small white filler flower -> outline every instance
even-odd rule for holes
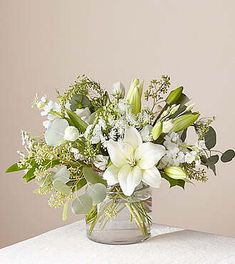
[[[165,148],[161,145],[156,144],[149,142],[143,143],[140,133],[133,127],[128,127],[126,129],[123,141],[119,142],[116,142],[112,140],[109,141],[107,149],[112,163],[106,170],[103,177],[108,181],[108,185],[113,185],[119,183],[122,190],[125,195],[129,196],[133,193],[135,189],[140,183],[142,181],[152,187],[159,188],[161,181],[161,176],[159,171],[156,167],[157,164],[164,155],[165,153]]]

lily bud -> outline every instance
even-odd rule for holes
[[[175,104],[178,100],[182,94],[183,88],[184,87],[179,87],[171,91],[167,98],[166,99],[166,103],[169,105]]]
[[[159,121],[160,122],[157,122],[154,126],[152,130],[152,136],[154,140],[158,139],[161,134],[163,131],[163,123]]]
[[[69,141],[73,141],[77,140],[79,136],[79,132],[77,128],[73,126],[69,126],[65,129],[64,138],[64,139]]]
[[[124,98],[125,94],[125,89],[122,83],[121,82],[117,82],[113,84],[113,86],[112,95],[119,98]]]
[[[127,99],[128,103],[132,106],[132,113],[136,114],[140,112],[141,110],[141,100],[143,89],[143,81],[139,81],[139,79],[134,79],[131,84],[130,88],[127,95]]]
[[[172,126],[171,132],[178,132],[183,130],[192,125],[198,118],[200,114],[197,112],[194,113],[186,114],[178,117],[174,119],[173,124],[173,128]]]
[[[187,175],[186,175],[185,171],[181,168],[180,167],[176,167],[172,166],[173,167],[168,167],[164,169],[165,174],[170,177],[174,179],[185,179]]]

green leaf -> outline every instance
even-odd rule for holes
[[[74,214],[87,214],[90,210],[92,207],[92,200],[90,196],[86,194],[84,194],[76,198],[72,203],[72,210]]]
[[[69,181],[70,177],[70,173],[66,166],[64,166],[58,170],[54,176],[53,175],[54,180],[57,180],[63,182],[65,184]]]
[[[35,177],[34,172],[36,168],[36,166],[35,166],[30,169],[28,171],[23,177],[26,181],[27,182],[28,182],[34,179]]]
[[[105,185],[106,187],[107,185],[107,184],[106,180],[102,179],[102,177],[95,172],[91,167],[85,166],[83,168],[83,174],[87,182],[94,184],[97,183],[101,183]]]
[[[221,159],[222,162],[228,162],[232,160],[235,156],[235,151],[231,149],[230,149],[226,151],[222,154]]]
[[[80,132],[85,132],[85,131],[87,127],[88,126],[86,122],[81,119],[77,114],[69,110],[66,111],[69,117],[69,120],[68,120],[70,124],[71,125],[75,126]]]
[[[74,111],[77,109],[86,108],[86,107],[90,107],[91,103],[87,96],[78,94],[77,94],[75,95],[74,95],[70,101],[70,108],[73,112]]]
[[[180,137],[183,142],[184,142],[187,136],[187,129],[188,128],[184,129],[181,135],[181,137]]]
[[[170,188],[175,186],[179,186],[183,188],[184,190],[185,182],[186,181],[179,179],[174,179],[168,176],[164,173],[161,173],[161,176],[169,182],[170,186]]]
[[[209,167],[207,168],[210,168],[213,172],[215,176],[216,174],[216,168],[214,163],[209,160],[211,159],[207,159],[206,165]]]
[[[97,204],[101,202],[105,199],[107,191],[107,189],[104,184],[99,183],[95,183],[97,184],[89,184],[87,188],[87,191],[86,191],[88,195],[92,198],[93,204]]]
[[[214,129],[210,126],[208,131],[205,137],[205,144],[208,150],[212,149],[216,144],[216,133]]]
[[[213,155],[211,156],[207,159],[211,161],[209,162],[213,162],[211,163],[216,164],[218,162],[219,158],[219,156],[217,155]]]
[[[66,185],[63,181],[59,180],[58,181],[57,179],[53,181],[53,185],[56,190],[57,191],[67,196],[68,195],[72,192],[71,191],[70,187]]]
[[[62,220],[65,221],[68,219],[68,213],[69,205],[69,201],[66,201],[63,207]]]
[[[27,167],[26,166],[20,167],[19,167],[17,163],[12,164],[10,167],[7,168],[5,172],[8,173],[19,171],[27,169]]]
[[[183,87],[179,87],[171,91],[167,98],[166,97],[166,102],[168,105],[172,105],[176,103],[179,99],[181,96],[183,89]]]

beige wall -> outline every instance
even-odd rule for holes
[[[22,180],[20,174],[7,175],[3,173],[4,168],[17,159],[16,150],[21,148],[19,131],[23,128],[37,134],[41,131],[41,119],[38,112],[29,106],[36,93],[45,94],[55,97],[55,89],[65,89],[75,78],[78,73],[84,73],[98,80],[109,89],[113,81],[121,80],[127,85],[132,77],[138,76],[147,80],[157,77],[164,73],[171,74],[174,86],[183,84],[203,114],[217,116],[216,126],[218,133],[218,148],[223,150],[229,147],[234,147],[235,114],[234,110],[235,90],[235,19],[234,15],[235,5],[234,0],[174,0],[121,0],[117,1],[111,0],[71,0],[67,1],[57,0],[0,0],[0,51],[1,125],[0,136],[1,144],[0,211],[0,246],[4,246],[36,235],[64,224],[60,217],[61,212],[47,207],[46,199],[33,194],[34,184],[26,185]],[[167,184],[163,184],[161,189],[154,191],[154,220],[160,223],[216,233],[235,236],[235,180],[234,163],[226,165],[219,164],[217,177],[211,176],[208,183],[187,186],[185,191],[177,188],[169,190]],[[78,218],[74,217],[69,221],[74,221]]]

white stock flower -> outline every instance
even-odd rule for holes
[[[141,136],[137,130],[133,127],[128,127],[126,129],[123,141],[119,142],[116,142],[112,140],[109,141],[107,149],[112,163],[106,170],[103,176],[107,181],[109,185],[119,183],[122,190],[125,195],[129,196],[135,191],[135,187],[139,185],[141,181],[153,187],[159,187],[161,182],[161,176],[159,170],[155,167],[159,161],[165,153],[165,148],[161,145],[150,143],[152,142],[143,143]]]
[[[191,152],[186,153],[185,158],[185,162],[189,164],[191,164],[194,160],[195,162],[196,156],[197,158],[197,153],[195,151],[191,151]]]
[[[163,131],[162,129],[163,133],[169,133],[173,126],[173,124],[171,120],[167,120],[169,121],[164,121],[163,124]]]
[[[69,141],[73,141],[77,140],[79,136],[79,132],[77,128],[73,126],[68,126],[65,130],[64,135],[64,139]]]
[[[140,132],[141,136],[143,141],[146,142],[151,141],[152,139],[151,133],[153,126],[149,125],[146,125]]]
[[[94,160],[93,163],[97,168],[101,170],[105,170],[106,166],[108,162],[109,157],[108,156],[98,155],[97,155]]]

